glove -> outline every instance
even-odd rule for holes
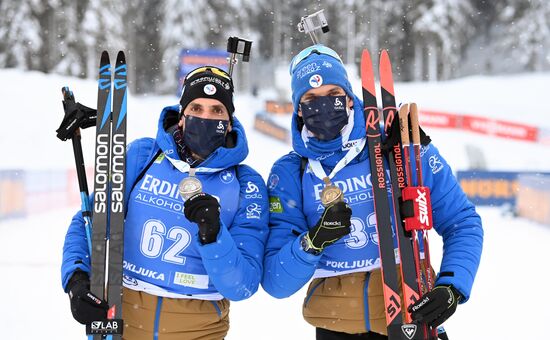
[[[106,319],[107,315],[107,311],[109,307],[107,303],[90,292],[90,282],[87,274],[81,271],[76,271],[71,278],[67,286],[69,295],[72,314],[75,320],[82,324],[88,324],[93,321]]]
[[[334,243],[344,236],[350,233],[352,209],[344,202],[340,201],[326,208],[314,228],[310,230],[304,237],[303,243],[305,244],[304,250],[314,254],[318,254],[326,247]]]
[[[199,239],[202,244],[207,244],[215,242],[220,229],[220,206],[218,200],[212,196],[206,193],[200,193],[194,195],[185,201],[184,206],[184,213],[187,219],[190,221],[198,224],[199,232]]]
[[[432,327],[436,327],[446,321],[456,310],[458,302],[460,301],[462,297],[458,291],[453,287],[449,285],[443,285],[441,286],[437,286],[432,290],[423,296],[421,300],[410,306],[408,310],[411,314],[413,321],[417,321],[425,323]]]

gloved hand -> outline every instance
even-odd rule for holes
[[[199,238],[202,244],[207,244],[215,242],[220,229],[220,206],[218,200],[214,197],[206,193],[201,193],[194,195],[185,201],[184,206],[184,213],[187,219],[190,221],[198,224],[199,232]]]
[[[107,303],[90,292],[90,283],[87,273],[80,271],[76,271],[71,278],[67,286],[69,298],[70,298],[71,311],[75,320],[82,324],[87,324],[93,321],[106,319],[107,315],[107,311],[109,307]]]
[[[413,321],[418,321],[429,325],[435,327],[446,321],[456,310],[458,303],[462,297],[458,291],[453,287],[449,285],[436,286],[436,287],[426,294],[416,303],[408,308]]]
[[[340,201],[330,206],[326,207],[321,217],[316,224],[304,237],[303,241],[305,244],[304,250],[316,254],[320,253],[324,248],[334,243],[344,236],[350,233],[352,209],[344,202]]]

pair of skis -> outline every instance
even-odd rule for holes
[[[102,52],[99,69],[97,114],[95,147],[94,190],[92,229],[91,267],[90,288],[92,293],[108,302],[110,307],[108,311],[107,320],[97,320],[86,326],[86,332],[92,340],[112,339],[119,340],[123,332],[122,309],[122,278],[125,205],[126,120],[127,114],[127,67],[124,53],[119,51],[116,59],[113,80],[110,60],[107,51]]]
[[[437,338],[437,331],[424,324],[413,323],[407,307],[419,300],[422,295],[433,286],[426,231],[432,226],[430,201],[428,188],[422,186],[422,180],[420,150],[420,134],[416,104],[402,106],[399,111],[399,120],[395,119],[397,112],[390,59],[386,49],[381,52],[379,68],[383,107],[382,115],[377,106],[374,72],[369,52],[365,49],[362,54],[361,65],[361,74],[369,156],[381,263],[382,278],[388,336],[390,340],[424,340]],[[413,172],[410,160],[409,117],[409,108],[413,135],[416,177]],[[401,215],[401,206],[412,203],[414,215],[404,220]],[[421,239],[425,254],[425,276],[421,267],[420,248]],[[389,136],[392,124],[399,124],[400,136]],[[397,272],[398,266],[400,270],[403,302],[401,300]],[[393,219],[395,223],[395,232],[392,228],[392,220],[390,204],[393,204]],[[397,239],[397,253],[394,250],[394,232]],[[417,178],[417,186],[413,186],[413,177]],[[387,181],[387,168],[389,168],[390,181]],[[393,145],[384,145],[384,139]],[[423,236],[419,241],[418,232]],[[387,187],[387,183],[391,183],[391,188]],[[392,201],[387,197],[391,193]],[[397,254],[400,264],[396,259]]]

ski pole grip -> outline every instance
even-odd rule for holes
[[[417,104],[415,103],[411,103],[410,106],[411,123],[412,135],[413,144],[420,145],[420,133],[419,124],[418,111]]]
[[[401,129],[400,131],[401,135],[402,145],[407,146],[405,145],[410,145],[409,132],[408,116],[409,106],[408,104],[402,104],[399,110],[399,122]]]

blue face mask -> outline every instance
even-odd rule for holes
[[[314,134],[317,139],[325,141],[332,140],[338,136],[343,128],[348,124],[348,115],[346,107],[346,96],[319,96],[314,99],[306,103],[300,103],[300,107],[304,123],[307,129]]]
[[[192,152],[205,159],[219,147],[225,145],[225,138],[229,122],[228,120],[206,119],[190,116],[185,116],[185,128],[183,134],[183,140],[185,144]]]

